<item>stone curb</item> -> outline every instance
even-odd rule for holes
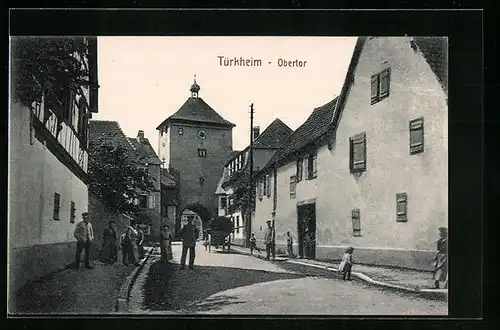
[[[353,276],[363,281],[371,284],[377,286],[391,289],[404,292],[416,294],[426,298],[443,300],[447,300],[448,294],[448,289],[424,289],[412,288],[404,286],[377,281],[362,273],[356,272],[352,272]],[[338,272],[338,268],[330,266],[325,266],[313,264],[292,259],[284,258],[277,259],[276,257],[276,261],[285,261],[291,263],[328,270],[329,271]],[[233,250],[242,254],[251,255],[250,252],[244,250],[240,248],[237,248]],[[265,258],[263,257],[256,254],[252,255],[265,260]]]
[[[140,272],[143,268],[145,264],[154,251],[155,247],[152,247],[143,259],[139,263],[139,264],[126,279],[122,285],[119,292],[115,308],[116,313],[123,313],[128,311],[128,304],[130,292],[135,281]]]

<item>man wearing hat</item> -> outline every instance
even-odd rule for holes
[[[85,250],[85,256],[84,258],[85,266],[88,270],[92,268],[89,261],[90,245],[94,238],[93,229],[91,224],[89,221],[90,216],[88,212],[82,212],[82,219],[84,219],[75,226],[74,236],[77,240],[77,245],[75,258],[76,264],[76,269],[79,269],[80,263],[80,258],[82,250]]]
[[[271,225],[271,220],[267,220],[269,221],[266,221],[268,227],[265,232],[264,235],[264,242],[266,246],[266,259],[268,260],[270,259],[270,255],[272,251],[273,247],[273,229]]]

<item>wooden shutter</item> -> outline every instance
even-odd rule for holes
[[[396,197],[396,202],[397,208],[396,206],[397,217],[397,221],[400,222],[406,222],[407,220],[407,194],[405,193],[398,193]]]
[[[416,154],[424,151],[424,124],[423,117],[410,121],[409,125],[410,147],[410,154]]]
[[[353,229],[353,236],[361,236],[360,216],[360,210],[358,209],[353,209],[351,212],[352,223]]]
[[[357,135],[350,139],[350,159],[351,171],[355,172],[358,171],[364,171],[366,168],[366,134],[362,133]]]
[[[380,89],[379,98],[381,99],[388,96],[389,95],[390,83],[390,68],[386,69],[380,73]]]
[[[378,75],[373,75],[371,78],[371,104],[373,104],[377,102],[378,101],[379,91],[378,86],[379,88]]]
[[[300,158],[298,159],[297,160],[297,166],[296,181],[298,182],[302,180],[303,168],[303,160],[304,159]]]
[[[297,176],[293,175],[291,176],[290,177],[290,198],[295,198],[296,194],[296,177]]]
[[[317,175],[317,154],[314,154],[312,158],[312,176],[314,179]]]

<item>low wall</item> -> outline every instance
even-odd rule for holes
[[[14,293],[23,286],[44,276],[63,269],[74,262],[76,247],[76,241],[72,242],[68,242],[39,245],[11,249],[9,252],[9,280],[8,282],[10,295],[12,299]]]
[[[435,251],[419,250],[386,249],[368,248],[363,248],[355,247],[353,258],[355,263],[370,265],[386,266],[419,270],[429,271],[433,270],[432,263],[435,256]],[[327,261],[340,261],[348,246],[316,246],[316,259]],[[286,243],[280,242],[276,242],[276,254],[286,254]],[[293,253],[298,256],[298,244],[293,244]],[[265,246],[261,240],[257,245],[261,249],[265,250]]]

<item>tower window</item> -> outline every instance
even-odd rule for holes
[[[182,127],[181,127],[179,128],[178,129],[178,133],[179,135],[183,135],[184,132]]]
[[[198,157],[206,157],[207,153],[207,150],[205,149],[200,149],[199,147],[198,152]]]

